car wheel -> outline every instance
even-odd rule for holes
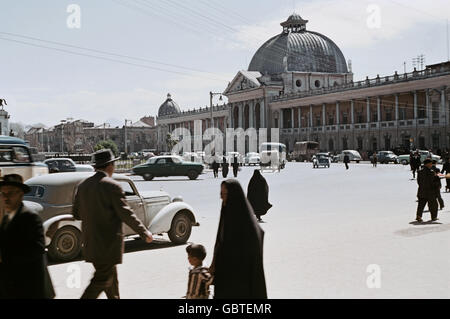
[[[147,173],[143,175],[143,177],[145,181],[149,181],[153,180],[154,177],[153,174]]]
[[[82,244],[81,243],[81,232],[76,228],[72,226],[65,226],[58,230],[53,237],[50,245],[48,250],[48,254],[51,259],[55,261],[61,261],[65,262],[70,261],[78,257],[81,251]]]
[[[198,173],[196,171],[192,170],[191,169],[188,173],[188,175],[189,179],[193,180],[197,179],[198,175]]]
[[[400,162],[404,165],[407,165],[408,164],[407,160],[403,160]]]
[[[172,221],[171,228],[168,233],[169,238],[173,243],[178,244],[182,244],[186,243],[190,236],[192,228],[192,224],[190,218],[184,213],[179,213],[175,215]]]

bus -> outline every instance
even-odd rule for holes
[[[47,165],[43,163],[39,163],[35,162],[32,152],[27,144],[24,140],[14,137],[0,135],[0,178],[9,174],[17,174],[21,176],[25,182],[32,177],[41,175],[48,174],[49,170]]]
[[[284,170],[287,160],[287,148],[285,144],[273,142],[265,142],[260,145],[260,154],[263,152],[272,151],[276,150],[279,154],[279,158],[280,168]],[[262,157],[261,155],[261,159],[262,161]]]
[[[295,143],[293,154],[294,161],[298,161],[302,162],[306,160],[307,161],[311,161],[312,157],[320,151],[319,147],[319,143],[314,141],[302,141],[304,142],[299,142]]]

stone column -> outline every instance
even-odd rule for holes
[[[381,121],[381,99],[378,95],[377,100],[377,122],[380,123]]]
[[[417,91],[415,91],[413,92],[414,98],[414,120],[417,120],[418,116],[418,98]]]
[[[291,127],[293,130],[294,126],[294,121],[295,123],[294,118],[294,108],[291,108]]]
[[[239,111],[239,121],[238,125],[239,128],[243,128],[243,103],[239,103],[239,107],[238,105]]]
[[[263,128],[267,128],[268,126],[265,121],[266,120],[265,113],[265,109],[264,100],[261,100],[260,105],[260,127]]]
[[[353,126],[354,122],[354,100],[351,100],[351,123]]]
[[[279,114],[279,127],[280,129],[284,129],[284,114],[283,109],[280,109]]]
[[[249,106],[249,128],[253,128],[254,126],[254,106],[255,104],[254,99]]]
[[[367,123],[370,123],[371,122],[370,113],[370,99],[368,96],[366,104],[367,118]]]
[[[447,115],[448,114],[446,104],[446,87],[443,87],[441,90],[441,95],[440,112],[439,110],[440,116],[439,114],[440,119],[440,123],[442,123],[446,125],[449,123]],[[447,140],[447,136],[445,136],[445,141]]]
[[[298,128],[301,128],[302,127],[301,122],[301,107],[299,107],[298,110],[298,124],[299,124]]]
[[[310,105],[309,123],[309,127],[313,127],[313,107],[314,106]]]
[[[338,102],[336,102],[336,123],[338,127],[340,124],[340,103]]]
[[[399,94],[395,94],[395,121],[399,121]]]
[[[327,104],[323,103],[322,108],[322,126],[326,126],[326,105]]]
[[[426,112],[428,120],[428,125],[431,126],[433,122],[432,113],[432,108],[430,106],[430,96],[428,88],[426,91]]]

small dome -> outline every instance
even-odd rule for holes
[[[162,117],[174,114],[182,113],[181,112],[180,108],[176,102],[172,100],[171,95],[172,94],[168,93],[166,101],[160,106],[158,113],[158,117]]]
[[[330,39],[319,33],[305,30],[308,20],[303,20],[299,14],[293,14],[284,22],[280,25],[284,28],[282,33],[270,39],[260,47],[253,57],[248,69],[250,71],[258,71],[263,74],[277,74],[285,72],[312,72],[335,73],[348,73],[346,61],[344,56],[338,46]]]

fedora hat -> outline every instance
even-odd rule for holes
[[[101,149],[93,154],[93,158],[92,160],[94,167],[101,167],[106,165],[119,159],[121,158],[115,158],[113,152],[109,149]]]
[[[31,190],[29,186],[23,183],[23,177],[17,174],[8,174],[3,177],[3,178],[0,182],[0,187],[5,186],[14,186],[22,189],[24,193],[28,193]]]

